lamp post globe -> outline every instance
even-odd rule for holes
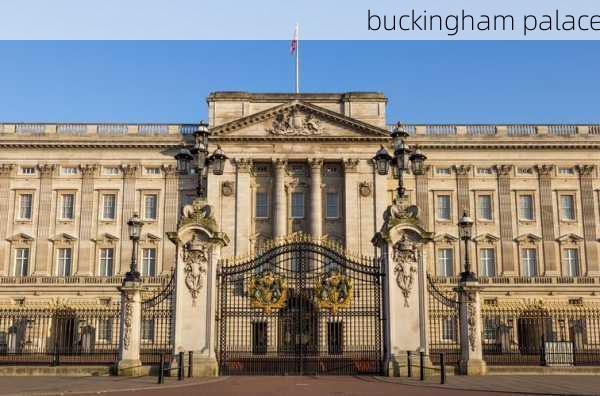
[[[210,162],[212,166],[212,170],[214,175],[222,175],[224,171],[224,165],[227,158],[219,144],[217,148],[209,158],[209,162]]]
[[[141,276],[137,268],[137,259],[138,243],[141,236],[141,232],[143,224],[143,221],[139,217],[137,213],[134,213],[132,217],[127,221],[128,226],[129,236],[133,243],[133,247],[130,266],[130,270],[126,273],[125,280],[128,281],[138,282],[141,280]]]
[[[383,176],[388,174],[389,168],[390,163],[392,159],[387,150],[382,145],[373,158],[378,174]]]

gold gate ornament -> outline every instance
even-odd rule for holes
[[[269,313],[273,310],[280,309],[286,305],[287,295],[287,284],[285,280],[269,271],[265,271],[258,277],[255,276],[251,277],[248,289],[248,295],[249,295],[252,308],[262,308],[265,313]]]
[[[316,287],[316,293],[319,307],[322,309],[329,309],[334,313],[340,309],[347,308],[351,302],[353,294],[353,287],[352,280],[338,271],[334,270],[324,275],[321,280],[320,285]]]

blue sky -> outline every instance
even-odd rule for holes
[[[507,122],[575,123],[600,122],[600,42],[556,41],[456,41],[301,41],[301,91],[307,92],[383,91],[389,98],[388,121],[440,123],[484,123]],[[213,90],[277,92],[293,91],[294,86],[294,60],[289,51],[289,41],[44,41],[34,42],[2,41],[0,45],[0,121],[63,122],[195,122],[206,117],[205,97]]]

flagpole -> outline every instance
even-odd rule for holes
[[[299,91],[299,25],[297,22],[296,27],[296,77],[296,92],[298,95]]]

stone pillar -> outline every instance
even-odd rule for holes
[[[457,290],[460,302],[459,314],[460,332],[461,356],[459,367],[461,374],[470,375],[485,375],[487,371],[487,367],[482,354],[482,327],[481,314],[480,287],[478,281],[460,281]]]
[[[273,198],[274,206],[274,238],[285,236],[287,233],[287,207],[285,187],[285,178],[287,161],[283,159],[276,159],[274,162],[275,173],[274,182],[274,200]]]
[[[511,173],[513,168],[512,165],[499,165],[495,167],[498,179],[499,218],[500,227],[502,266],[501,275],[516,275],[516,270],[514,258],[513,224],[512,215],[512,204],[510,180]]]
[[[131,261],[132,249],[132,245],[129,238],[127,222],[136,210],[136,186],[137,165],[126,164],[121,167],[123,175],[123,181],[121,221],[121,235],[120,258],[120,269],[119,273],[123,273],[129,270],[129,266]]]
[[[178,215],[179,211],[179,179],[175,165],[163,165],[162,170],[165,179],[164,198],[164,233],[176,232],[177,228]],[[176,248],[174,244],[166,238],[163,238],[162,273],[168,273],[171,269],[175,267],[176,261]]]
[[[457,207],[459,219],[465,211],[468,214],[472,217],[474,217],[470,210],[469,183],[469,177],[471,170],[471,166],[465,165],[460,165],[458,166],[454,166],[457,180]],[[465,254],[465,248],[463,244],[459,244],[460,262],[464,262]],[[477,272],[476,267],[474,272]]]
[[[36,252],[36,256],[34,266],[34,275],[48,275],[52,274],[52,252],[49,240],[52,223],[52,178],[56,165],[52,164],[43,164],[38,166],[40,178],[40,187],[38,192],[39,198],[37,221]]]
[[[142,286],[141,282],[137,282],[125,281],[120,289],[121,295],[120,330],[119,355],[119,361],[117,367],[118,376],[138,376],[143,375],[140,357],[141,325],[141,312],[142,306],[141,294]]]
[[[234,246],[234,255],[239,256],[248,254],[250,250],[250,238],[252,231],[252,209],[251,205],[254,199],[251,195],[252,191],[251,186],[251,179],[252,159],[239,158],[235,160],[236,170],[236,186],[235,190],[236,194],[235,225]]]
[[[384,349],[388,375],[392,376],[405,375],[407,363],[407,351],[411,351],[417,359],[420,351],[428,351],[426,334],[427,324],[427,303],[426,272],[425,263],[427,259],[424,244],[429,238],[429,234],[423,232],[420,227],[408,224],[399,224],[389,229],[389,225],[400,220],[396,218],[390,222],[386,221],[381,231],[377,233],[373,239],[373,243],[378,247],[382,259],[383,271],[386,275],[383,284],[384,308],[384,315],[386,319],[384,327]]]
[[[600,276],[600,265],[598,260],[598,256],[596,228],[596,216],[594,208],[594,191],[592,182],[595,174],[595,165],[581,165],[577,167],[580,179],[580,190],[583,226],[584,242],[587,270],[584,275],[591,276]]]
[[[13,164],[0,164],[0,275],[10,275],[10,263],[6,267],[7,260],[10,256],[10,245],[6,239],[8,237],[7,233],[9,220],[10,185],[10,178],[15,165]]]
[[[314,239],[322,237],[323,221],[322,176],[322,166],[323,162],[322,159],[311,159],[309,162],[311,171],[310,190],[310,233]]]
[[[344,215],[345,225],[345,245],[347,250],[360,250],[362,254],[366,253],[362,248],[358,249],[364,239],[368,240],[368,236],[372,234],[373,230],[369,230],[369,234],[365,235],[365,238],[360,238],[363,231],[360,217],[361,211],[360,203],[358,171],[358,160],[354,159],[346,159],[343,161],[344,167],[344,196],[345,204],[343,207],[345,211]]]
[[[81,205],[79,231],[79,249],[77,271],[77,275],[93,275],[96,273],[95,268],[95,245],[92,239],[96,236],[91,234],[93,230],[94,184],[94,178],[97,167],[96,165],[81,165],[80,169],[82,177],[81,198]]]
[[[228,237],[217,230],[217,226],[210,210],[206,209],[206,204],[198,198],[190,205],[184,206],[184,216],[177,232],[168,234],[169,238],[177,244],[177,258],[175,296],[175,304],[174,357],[180,352],[193,352],[193,376],[215,376],[219,373],[216,357],[217,336],[215,323],[216,319],[217,293],[217,264],[220,257],[222,247],[228,243]]]
[[[415,175],[416,187],[416,204],[419,209],[419,213],[420,223],[423,228],[427,230],[429,229],[429,189],[428,185],[429,173],[431,166],[427,165],[425,167],[425,171],[423,175]]]
[[[540,204],[541,214],[542,242],[545,270],[544,276],[559,276],[560,272],[559,263],[557,259],[556,240],[554,225],[553,198],[551,183],[551,179],[554,169],[554,165],[540,165],[535,167],[539,176]]]

